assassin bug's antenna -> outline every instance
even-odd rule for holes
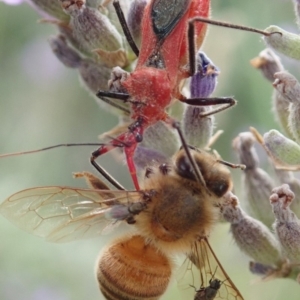
[[[54,149],[57,148],[63,147],[84,146],[102,146],[106,144],[102,143],[67,143],[65,144],[59,144],[34,150],[17,152],[5,154],[0,155],[0,159],[5,157],[9,157],[35,153]],[[125,188],[115,179],[107,172],[104,168],[97,164],[97,167],[94,166],[101,175],[109,182],[115,187],[120,190],[125,190]],[[125,145],[119,145],[119,147],[123,147]]]

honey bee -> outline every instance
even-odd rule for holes
[[[54,186],[26,189],[11,196],[0,205],[0,213],[22,229],[53,242],[64,242],[94,237],[121,224],[127,225],[134,230],[114,241],[103,250],[96,265],[97,280],[101,291],[105,298],[111,300],[159,300],[166,290],[176,269],[174,255],[185,254],[187,258],[180,270],[184,270],[178,284],[181,289],[192,287],[184,282],[187,273],[191,273],[194,279],[193,285],[199,285],[204,290],[212,287],[218,281],[208,281],[214,275],[213,270],[218,268],[217,279],[226,282],[220,286],[215,299],[242,300],[243,298],[220,264],[209,244],[207,238],[212,227],[218,218],[218,207],[224,195],[232,189],[231,173],[224,164],[209,153],[192,148],[180,150],[166,163],[156,165],[146,169],[143,189],[139,191],[112,190],[98,178],[87,172],[75,173],[75,177],[85,177],[90,189]]]

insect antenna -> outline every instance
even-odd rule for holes
[[[63,144],[59,144],[42,148],[33,150],[16,152],[4,154],[1,154],[0,157],[1,158],[7,157],[16,156],[27,154],[31,154],[44,151],[53,149],[61,147],[65,147],[82,146],[101,146],[105,144],[101,143],[65,143]]]
[[[191,155],[190,148],[187,144],[180,126],[180,123],[176,121],[171,125],[177,130],[177,131],[179,135],[182,146],[185,151],[188,158],[194,171],[196,179],[200,183],[205,187],[206,187],[206,184],[202,174],[197,165],[195,161],[193,156]]]
[[[223,160],[219,160],[218,158],[217,162],[227,166],[234,169],[241,168],[239,169],[244,170],[246,169],[246,165],[242,164],[234,164]]]
[[[0,155],[0,159],[9,157],[22,155],[27,154],[31,154],[40,152],[50,150],[57,148],[63,147],[84,146],[102,146],[107,145],[104,143],[67,143],[63,144],[59,144],[51,146],[33,150],[17,152],[9,153]],[[97,168],[96,166],[94,166],[101,175],[115,187],[120,190],[125,190],[125,188],[115,179],[107,172],[104,168],[97,164]],[[122,146],[118,146],[118,145],[115,147],[124,147],[124,142]]]

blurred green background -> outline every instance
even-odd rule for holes
[[[116,117],[100,109],[92,98],[79,82],[76,71],[64,68],[52,53],[47,42],[47,37],[56,33],[56,29],[50,24],[37,24],[38,14],[26,4],[18,6],[8,6],[0,2],[0,153],[5,153],[34,149],[65,142],[90,142],[97,141],[97,136],[113,127],[117,121]],[[102,299],[98,289],[94,274],[94,266],[99,249],[113,237],[107,236],[97,239],[58,245],[45,242],[16,228],[3,218],[0,219],[0,300],[63,300]],[[259,72],[250,66],[249,61],[265,48],[260,35],[211,26],[203,49],[221,70],[216,96],[233,96],[239,101],[236,107],[217,116],[217,128],[226,130],[215,146],[227,161],[238,161],[231,148],[231,141],[240,132],[248,130],[248,126],[254,126],[262,132],[272,128],[277,128],[271,112],[270,101],[272,87]],[[67,185],[85,187],[84,182],[72,179],[71,173],[75,171],[94,171],[89,163],[89,156],[93,148],[63,148],[31,155],[0,159],[0,195],[2,200],[16,192],[29,187],[48,185]],[[294,282],[287,280],[278,280],[262,283],[248,272],[248,258],[237,249],[228,231],[228,226],[225,224],[216,226],[211,243],[224,267],[247,300],[258,300],[299,299],[299,286]],[[212,18],[262,29],[271,24],[275,24],[292,31],[296,32],[292,1],[274,0],[258,1],[212,0]],[[132,188],[126,167],[122,167],[108,155],[98,161],[128,188]],[[299,64],[284,58],[285,67],[297,77]],[[176,288],[172,287],[169,293],[162,299],[176,299]],[[235,171],[235,176],[240,177],[239,171]]]

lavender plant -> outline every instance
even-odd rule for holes
[[[250,63],[256,68],[260,70],[265,78],[272,83],[274,89],[272,97],[273,112],[283,133],[273,129],[261,136],[255,128],[251,128],[251,132],[240,133],[234,141],[234,147],[240,159],[247,167],[244,173],[243,184],[245,193],[242,198],[244,203],[250,207],[251,217],[245,215],[236,199],[231,198],[223,208],[223,217],[231,223],[231,231],[238,246],[254,260],[250,265],[250,271],[267,279],[277,277],[291,278],[299,283],[300,274],[299,259],[299,240],[300,226],[299,191],[300,181],[291,171],[299,171],[300,158],[299,131],[300,114],[299,105],[300,85],[297,79],[285,69],[280,59],[270,48],[288,57],[299,60],[299,36],[284,30],[276,26],[270,26],[265,31],[277,33],[268,37],[264,37],[266,44],[270,47],[261,52],[258,57],[254,58]],[[270,163],[275,172],[271,175],[259,168],[258,156],[254,146],[256,141],[263,146],[270,159]],[[298,25],[299,23],[299,1],[294,0],[294,4]],[[260,253],[262,257],[257,256],[256,249],[261,249]],[[238,231],[237,224],[241,224]]]
[[[240,198],[248,207],[243,211],[236,196],[232,194],[228,195],[220,209],[223,217],[229,223],[233,237],[238,247],[254,260],[250,263],[250,271],[266,279],[278,277],[291,278],[299,282],[299,251],[300,215],[299,200],[300,186],[299,181],[290,170],[298,170],[300,165],[299,132],[299,83],[293,76],[286,72],[278,57],[269,49],[260,54],[253,64],[262,70],[265,77],[272,82],[275,77],[273,100],[274,112],[284,131],[285,136],[274,130],[261,137],[253,130],[254,134],[249,132],[239,134],[234,143],[234,148],[238,153],[241,163],[247,167],[243,175],[244,194]],[[107,89],[107,82],[112,78],[126,76],[126,72],[114,67],[121,67],[127,71],[132,69],[135,57],[124,38],[110,1],[104,2],[95,0],[77,1],[33,0],[28,2],[35,6],[44,18],[43,21],[57,27],[58,35],[49,38],[50,47],[59,60],[67,67],[77,70],[82,81],[93,96],[99,89]],[[179,143],[173,131],[161,122],[145,131],[144,140],[139,146],[135,154],[135,163],[141,170],[149,165],[167,160],[178,148]],[[216,138],[213,134],[216,126],[213,116],[202,117],[202,114],[211,108],[181,107],[174,115],[182,120],[183,129],[188,143],[193,146],[207,149],[211,147]],[[198,53],[198,72],[192,79],[190,89],[193,97],[209,97],[213,92],[217,82],[218,70],[204,53]],[[289,56],[298,59],[298,37],[275,27],[269,27],[269,32],[281,32],[272,35],[266,40],[267,44]],[[141,15],[146,3],[144,0],[136,0],[131,2],[123,0],[122,5],[128,18],[128,24],[138,45],[141,33],[140,27]],[[276,170],[277,179],[270,175],[259,167],[258,155],[252,147],[257,137],[272,159],[274,167],[288,168],[288,170]],[[104,108],[120,116],[120,125],[107,135],[114,135],[127,125],[128,114],[97,99],[96,101]],[[128,110],[127,104],[121,104],[118,100],[114,102]],[[110,90],[118,90],[118,86],[109,85]],[[296,13],[299,1],[295,1]],[[117,80],[111,80],[112,85]]]

